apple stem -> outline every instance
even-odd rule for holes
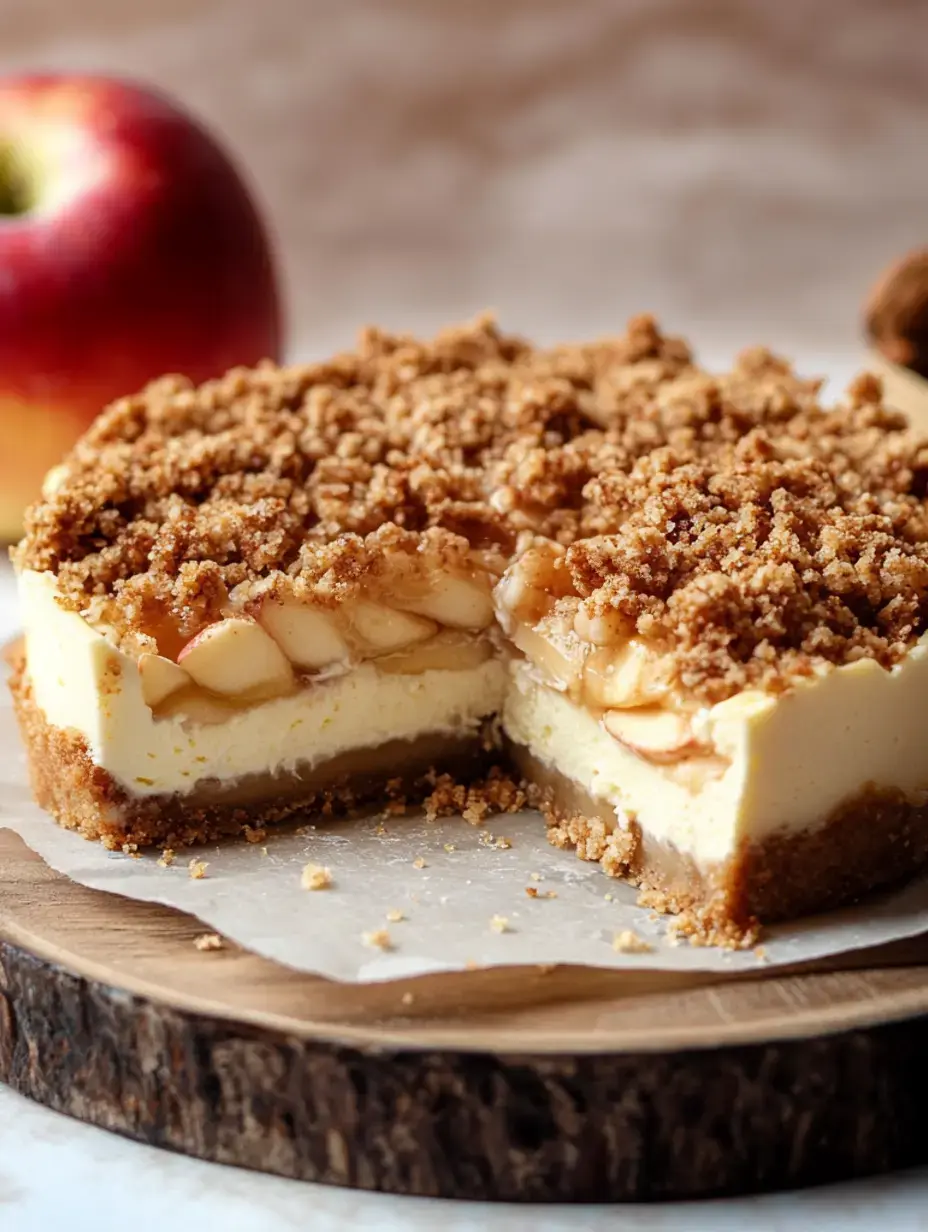
[[[0,142],[0,217],[20,217],[30,212],[36,203],[34,178],[30,171],[27,160],[16,142]]]

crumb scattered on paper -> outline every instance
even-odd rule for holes
[[[627,954],[646,953],[652,952],[653,946],[633,930],[627,929],[614,934],[612,945],[614,951]]]
[[[191,879],[199,880],[206,878],[206,871],[208,867],[208,863],[194,858],[189,861],[188,868],[188,874]]]
[[[383,928],[375,930],[369,931],[362,933],[362,940],[365,945],[371,948],[376,948],[382,950],[389,950],[393,948],[392,940],[388,930]]]
[[[386,911],[386,918],[388,922],[395,923],[401,922],[406,918],[402,910],[395,908]]]
[[[490,831],[483,831],[480,835],[479,840],[481,844],[486,847],[498,850],[507,850],[512,848],[512,842],[508,837],[502,836],[494,836]]]
[[[221,950],[223,947],[223,940],[218,934],[213,933],[199,935],[195,938],[193,944],[198,951],[204,952]]]
[[[453,853],[456,849],[454,843],[445,843],[444,848],[445,852],[449,853]]]
[[[427,867],[427,863],[423,857],[419,856],[413,862],[413,867],[420,870]]]
[[[161,856],[157,862],[160,867],[166,868],[173,864],[175,859],[175,851],[170,848],[165,848],[162,852]]]
[[[508,917],[497,914],[491,917],[490,924],[491,929],[495,932],[501,934],[511,931],[510,925]]]
[[[332,871],[327,867],[309,862],[302,870],[301,883],[304,889],[316,891],[330,888],[333,883]]]
[[[543,880],[543,876],[538,872],[534,871],[530,873],[530,879],[537,882]]]

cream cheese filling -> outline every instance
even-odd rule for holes
[[[461,671],[438,669],[415,675],[384,675],[368,662],[344,675],[314,683],[290,695],[246,708],[221,723],[200,725],[173,718],[155,718],[143,699],[136,661],[118,651],[77,613],[64,610],[55,599],[54,575],[24,571],[19,580],[28,670],[36,702],[52,725],[81,733],[94,762],[135,795],[187,792],[203,777],[225,780],[320,764],[345,751],[375,747],[390,740],[415,738],[428,733],[469,734],[477,731],[483,718],[500,710],[506,683],[506,668],[497,658]]]
[[[656,766],[624,747],[607,732],[598,717],[540,681],[526,661],[513,662],[502,718],[504,733],[543,762],[615,808],[618,821],[633,816],[646,839],[668,843],[707,866],[724,860],[744,841],[759,842],[774,834],[812,829],[826,822],[834,810],[869,786],[898,789],[917,799],[928,789],[928,638],[925,634],[902,661],[887,671],[872,660],[862,660],[798,682],[790,692],[775,697],[753,690],[697,712],[692,721],[698,740],[715,750],[715,759],[682,761],[676,766]]]

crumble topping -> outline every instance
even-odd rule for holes
[[[821,667],[870,656],[885,666],[897,662],[928,625],[928,445],[882,404],[879,382],[859,377],[840,406],[822,408],[819,382],[796,377],[787,363],[760,348],[743,353],[730,372],[714,376],[695,367],[687,347],[642,315],[621,338],[543,350],[502,334],[488,316],[424,343],[368,328],[355,351],[314,366],[236,370],[196,389],[179,377],[168,377],[105,409],[47,486],[47,496],[28,513],[26,536],[16,553],[19,567],[55,572],[64,605],[87,613],[136,649],[158,644],[159,629],[187,639],[222,612],[231,595],[258,596],[282,587],[331,607],[409,562],[500,572],[527,539],[548,538],[565,548],[569,583],[588,616],[611,612],[669,656],[679,686],[709,703],[753,686],[776,690]],[[468,819],[480,823],[482,804],[473,800]]]

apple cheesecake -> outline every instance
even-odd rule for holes
[[[819,387],[764,350],[748,351],[723,375],[700,370],[686,346],[640,316],[620,338],[544,350],[504,335],[486,318],[426,343],[368,329],[353,352],[316,366],[238,370],[200,387],[169,377],[105,409],[62,465],[49,475],[16,552],[25,646],[11,681],[37,799],[63,825],[114,848],[184,844],[255,831],[307,808],[324,815],[399,794],[422,797],[445,775],[473,784],[493,765],[515,775],[545,817],[550,840],[641,886],[648,904],[683,914],[702,937],[736,941],[764,922],[836,905],[915,873],[928,859],[928,447],[882,404],[878,381],[861,376],[837,405],[823,406]]]

